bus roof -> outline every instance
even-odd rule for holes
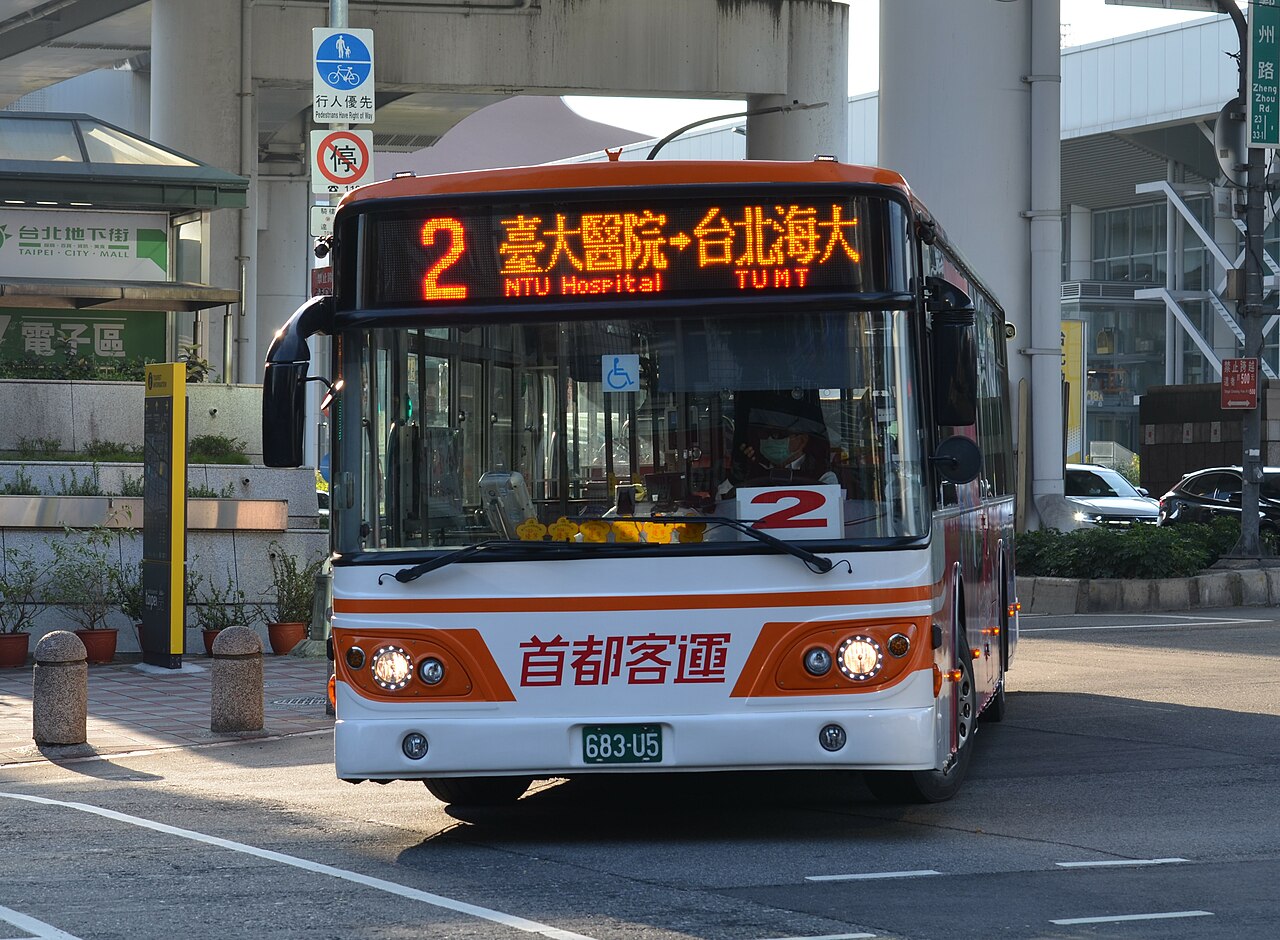
[[[904,179],[895,171],[822,160],[802,162],[762,161],[641,161],[565,164],[483,170],[424,176],[402,176],[364,186],[348,194],[341,203],[347,205],[369,199],[444,194],[640,186],[685,185],[728,183],[858,183],[886,185],[911,196]]]

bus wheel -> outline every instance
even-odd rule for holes
[[[530,778],[498,776],[492,777],[448,778],[428,778],[423,781],[430,793],[442,802],[460,806],[497,806],[513,804],[523,795],[531,782]]]
[[[957,685],[958,702],[956,726],[958,749],[942,770],[912,771],[869,771],[863,776],[868,787],[878,801],[888,803],[934,803],[949,800],[958,792],[964,780],[972,754],[972,743],[977,715],[977,699],[971,664],[963,659],[960,665],[963,675]]]

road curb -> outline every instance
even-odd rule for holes
[[[1062,614],[1266,606],[1280,606],[1280,568],[1266,568],[1208,572],[1187,578],[1153,579],[1080,579],[1045,577],[1020,577],[1016,578],[1018,599],[1024,613]]]

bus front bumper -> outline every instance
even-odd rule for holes
[[[482,775],[563,776],[593,773],[795,769],[874,769],[921,770],[935,768],[940,724],[935,704],[887,707],[819,707],[778,709],[750,708],[735,714],[524,717],[449,713],[346,718],[340,699],[335,730],[335,763],[339,779],[400,779]],[[600,764],[587,759],[583,730],[603,725],[658,727],[661,734],[661,760]],[[405,755],[404,741],[412,733],[426,737],[426,755],[416,760]],[[822,731],[832,724],[843,730],[843,746],[828,751],[833,736]]]

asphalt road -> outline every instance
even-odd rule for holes
[[[0,938],[253,937],[292,938],[591,938],[595,940],[854,938],[1274,938],[1280,933],[1273,907],[1280,871],[1277,757],[1280,752],[1280,611],[1251,609],[1183,614],[1028,617],[1010,685],[1008,720],[982,728],[966,789],[950,804],[891,808],[873,802],[857,775],[743,774],[655,778],[599,778],[542,784],[512,809],[450,813],[416,783],[345,785],[334,780],[327,734],[0,769]]]

